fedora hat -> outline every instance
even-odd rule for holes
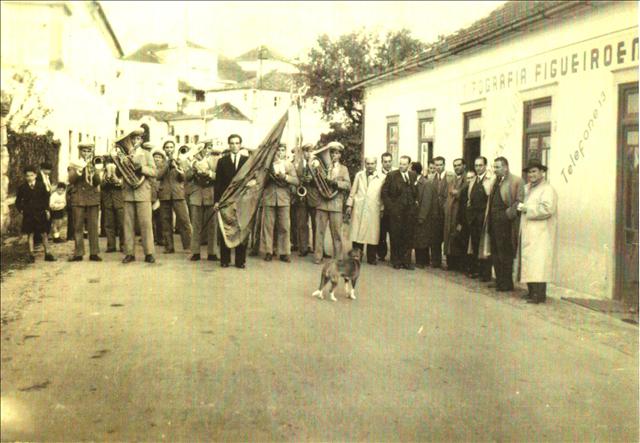
[[[115,143],[117,143],[125,139],[130,136],[134,135],[138,135],[140,136],[144,135],[144,130],[142,127],[138,126],[133,126],[123,132],[123,134],[116,138]]]
[[[531,158],[530,160],[529,158],[527,165],[523,170],[524,172],[528,172],[529,170],[533,168],[537,168],[543,171],[547,171],[548,168],[544,165],[543,165],[539,159],[535,158]]]

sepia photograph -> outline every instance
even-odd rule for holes
[[[230,1],[0,0],[1,36],[0,442],[640,442],[639,283],[639,5],[638,1],[534,0],[482,1]]]

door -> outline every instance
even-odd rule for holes
[[[475,137],[473,138],[465,138],[464,143],[463,155],[466,165],[470,165],[472,169],[476,158],[481,155],[481,141],[480,137]]]
[[[481,155],[482,115],[481,110],[464,113],[463,142],[463,157],[467,166],[468,165],[472,168],[476,158]]]
[[[638,227],[639,219],[638,188],[639,184],[638,133],[638,83],[620,85],[619,93],[618,164],[618,187],[617,204],[618,208],[616,257],[617,283],[615,298],[620,300],[631,306],[638,306],[638,248],[639,236]]]

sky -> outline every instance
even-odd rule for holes
[[[243,1],[239,2],[117,1],[100,1],[126,55],[130,54],[146,43],[178,42],[183,34],[190,40],[230,57],[235,57],[260,45],[265,45],[290,58],[305,55],[314,44],[318,36],[325,33],[334,37],[363,28],[379,33],[408,28],[414,36],[427,43],[436,40],[439,34],[449,34],[487,15],[505,1],[483,1],[365,2],[312,2],[308,1],[292,2],[261,2]]]

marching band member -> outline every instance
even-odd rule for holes
[[[140,228],[146,263],[155,263],[152,224],[152,208],[151,193],[152,183],[146,178],[154,178],[156,174],[156,168],[151,153],[141,148],[142,137],[144,130],[138,127],[125,133],[116,140],[116,144],[130,159],[137,178],[145,177],[141,184],[135,185],[125,178],[123,186],[124,218],[125,257],[122,262],[126,264],[135,260],[135,221],[137,217]]]
[[[158,170],[160,208],[162,216],[162,220],[165,248],[165,253],[174,253],[173,228],[173,212],[176,216],[176,222],[180,232],[183,249],[186,250],[190,247],[192,231],[187,204],[185,200],[185,191],[184,187],[185,175],[183,167],[174,155],[175,147],[174,140],[170,139],[165,141],[162,148],[166,154],[167,160],[163,168]]]
[[[152,227],[154,242],[155,245],[161,246],[165,245],[163,234],[163,223],[161,211],[161,204],[159,198],[159,182],[157,178],[158,177],[148,178],[151,183],[152,221]],[[142,145],[143,149],[150,150],[157,172],[166,165],[166,156],[163,151],[158,149],[152,150],[152,145],[147,142]],[[138,226],[135,230],[139,230]]]
[[[123,235],[124,215],[123,195],[122,192],[123,180],[116,175],[116,166],[110,158],[105,161],[105,172],[101,187],[102,205],[105,212],[104,220],[105,224],[105,231],[107,238],[107,253],[116,252],[116,235],[118,238],[119,248],[120,252],[124,252],[124,239]]]
[[[303,197],[296,196],[298,203],[296,206],[296,233],[298,240],[299,255],[302,257],[306,256],[313,248],[316,230],[315,219],[315,211],[320,199],[320,195],[311,175],[310,165],[312,144],[306,144],[301,147],[302,156],[295,165],[296,173],[306,191],[306,195]],[[311,220],[312,234],[312,240],[309,239],[309,219]]]
[[[80,153],[80,161],[72,164],[70,171],[69,180],[74,186],[74,193],[72,201],[75,247],[74,254],[68,261],[73,262],[83,261],[84,252],[84,230],[86,221],[89,240],[90,256],[90,261],[103,261],[99,256],[99,235],[98,228],[99,208],[101,199],[99,187],[102,181],[101,174],[93,165],[93,160],[95,145],[91,143],[82,143],[78,145]]]
[[[202,234],[206,235],[207,245],[207,260],[212,261],[217,261],[219,251],[217,233],[218,220],[213,214],[215,199],[215,189],[216,169],[219,157],[222,150],[214,146],[212,142],[206,142],[204,146],[204,157],[192,161],[185,172],[185,177],[189,185],[188,196],[191,214],[192,233],[191,240],[191,261],[197,261],[201,259]],[[206,227],[203,223],[208,220]]]
[[[286,160],[286,145],[281,144],[278,148],[272,167],[271,175],[265,188],[263,197],[264,217],[262,228],[262,249],[265,254],[265,261],[271,261],[273,253],[273,242],[274,229],[277,221],[277,250],[281,261],[290,262],[291,244],[290,239],[291,217],[290,219],[291,186],[297,186],[299,181],[292,163]]]
[[[333,243],[333,259],[342,260],[342,230],[344,193],[350,191],[351,184],[348,171],[346,167],[340,163],[341,156],[344,148],[340,142],[332,141],[327,146],[330,152],[331,162],[327,172],[327,184],[333,189],[339,191],[331,198],[325,198],[323,195],[316,209],[316,236],[314,252],[314,264],[320,264],[323,257],[323,247],[327,224],[329,224]]]

